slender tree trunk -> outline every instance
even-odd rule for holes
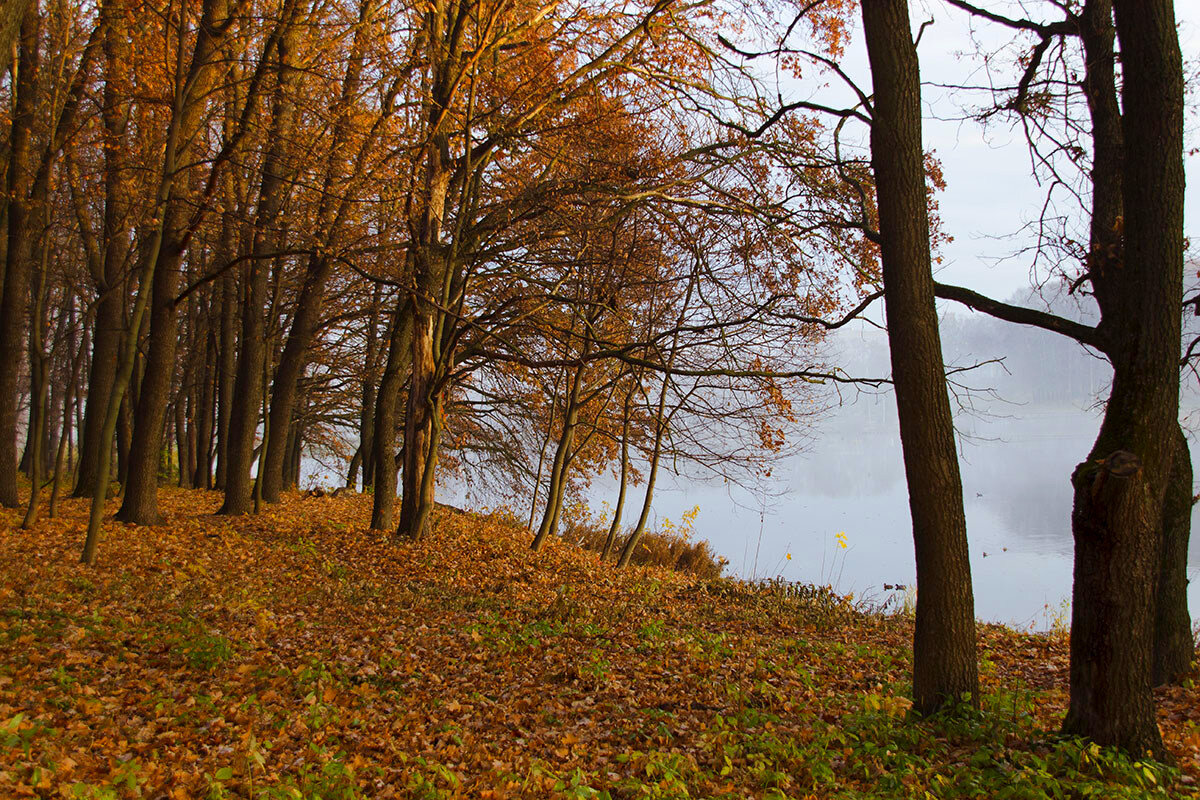
[[[668,425],[665,410],[669,377],[669,373],[664,375],[655,417],[655,436],[652,449],[650,465],[642,507],[637,523],[622,547],[617,562],[617,568],[623,568],[629,565],[647,526],[660,462],[663,442]],[[674,344],[671,361],[674,361]]]
[[[548,411],[546,429],[540,449],[538,462],[534,477],[532,496],[527,527],[532,529],[537,508],[541,486],[541,480],[546,458],[546,452],[553,435],[556,408],[557,404],[559,387],[559,377],[556,376],[548,406]]]
[[[221,281],[221,309],[219,339],[218,345],[219,351],[217,372],[216,451],[216,471],[214,488],[224,491],[227,483],[229,453],[228,448],[232,414],[234,385],[236,381],[236,357],[237,291],[235,277],[227,274]]]
[[[86,347],[72,348],[73,355],[71,360],[70,377],[67,386],[63,409],[63,432],[59,439],[55,459],[52,486],[47,515],[51,520],[57,516],[58,504],[65,470],[69,468],[69,450],[71,438],[71,417],[74,412],[73,408],[77,403],[77,388]],[[72,333],[68,340],[73,344],[75,339],[74,332],[74,321],[72,312]]]
[[[572,445],[579,416],[579,401],[583,380],[584,367],[582,363],[576,370],[566,399],[563,426],[556,449],[547,488],[547,499],[542,521],[530,548],[535,551],[539,550],[547,537],[556,534],[561,511],[568,467],[568,458]],[[581,352],[585,358],[590,349],[591,329],[589,320],[585,333],[585,339]]]
[[[375,464],[374,453],[374,421],[379,369],[380,349],[378,330],[382,286],[378,284],[374,287],[369,315],[366,339],[366,368],[362,386],[361,407],[359,426],[359,446],[356,452],[356,457],[363,473],[363,491],[373,484]],[[356,480],[352,471],[348,484],[349,488],[355,488]]]
[[[178,465],[177,486],[185,489],[192,488],[190,469],[190,454],[187,427],[187,391],[186,386],[190,376],[185,370],[184,377],[184,384],[176,398],[173,410],[173,419]]]
[[[196,411],[196,443],[197,453],[196,464],[197,468],[196,483],[198,487],[208,490],[213,489],[213,459],[214,453],[213,440],[215,424],[214,391],[217,379],[216,373],[217,353],[216,342],[211,327],[211,315],[204,314],[204,353],[202,373],[198,393],[198,407]]]
[[[973,598],[960,475],[934,298],[921,124],[919,64],[911,34],[907,0],[863,0],[862,9],[866,43],[872,74],[875,104],[871,137],[872,163],[876,181],[883,274],[892,368],[913,526],[918,588],[914,643],[913,708],[924,715],[965,700],[976,706],[979,692]]]
[[[619,533],[628,486],[629,448],[629,437],[631,417],[632,401],[634,395],[640,382],[640,371],[627,393],[623,409],[621,440],[621,451],[619,469],[620,474],[618,495],[612,522],[600,555],[602,561],[608,561]]]
[[[31,456],[29,473],[31,484],[30,497],[21,527],[28,530],[36,523],[41,492],[44,487],[46,451],[45,432],[49,410],[47,400],[49,371],[48,358],[44,343],[44,317],[49,265],[49,242],[43,237],[38,275],[38,284],[30,317],[31,326],[28,351],[31,377],[30,415],[27,436]],[[44,208],[43,213],[48,223],[49,214]]]

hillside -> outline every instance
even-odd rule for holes
[[[81,501],[67,501],[63,517],[24,533],[12,511],[0,518],[0,795],[93,798],[411,798],[966,797],[1184,797],[1200,778],[1200,689],[1170,689],[1159,693],[1161,727],[1182,771],[1172,775],[1052,736],[1066,700],[1066,638],[1026,635],[990,625],[981,629],[980,654],[986,710],[965,720],[904,721],[911,631],[908,619],[858,613],[827,593],[755,589],[642,567],[616,574],[591,555],[555,542],[537,555],[526,550],[528,535],[497,518],[439,510],[431,539],[403,544],[365,529],[370,504],[362,497],[288,499],[259,517],[213,517],[219,495],[163,489],[164,527],[109,526],[95,569],[77,564],[85,511]]]

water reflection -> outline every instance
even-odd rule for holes
[[[787,579],[834,584],[839,590],[881,596],[883,583],[912,583],[915,575],[907,497],[898,433],[886,399],[844,407],[823,427],[807,452],[790,458],[775,471],[776,479],[749,490],[692,483],[681,478],[667,484],[655,499],[656,514],[677,520],[684,510],[700,504],[697,532],[729,559],[731,572],[746,578],[781,576]],[[1028,409],[1020,419],[959,417],[961,461],[977,612],[980,619],[1044,627],[1071,592],[1070,472],[1089,450],[1100,422],[1095,413],[1066,409]],[[1200,544],[1193,538],[1188,561],[1193,581],[1200,576]],[[1190,596],[1193,617],[1200,617],[1200,593],[1193,587]],[[844,530],[849,546],[842,551],[834,537]]]

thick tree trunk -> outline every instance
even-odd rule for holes
[[[33,0],[7,0],[0,8],[0,55],[0,78],[4,77],[10,69],[11,61],[8,56],[12,52],[14,43],[18,41],[21,24]]]
[[[178,331],[174,301],[179,289],[180,269],[183,252],[178,239],[172,235],[171,240],[163,243],[154,269],[150,314],[149,345],[133,419],[133,424],[123,502],[117,516],[119,520],[132,524],[149,525],[162,524],[157,504],[157,494],[165,428],[165,417],[175,373],[175,360]],[[184,223],[185,208],[177,201],[169,205],[174,211],[164,224],[177,231]]]
[[[92,352],[84,424],[81,430],[80,459],[74,491],[74,497],[88,497],[94,493],[99,458],[111,458],[110,443],[99,441],[108,404],[108,396],[115,379],[126,299],[122,274],[129,251],[125,225],[127,194],[125,175],[125,134],[128,118],[123,112],[123,99],[126,95],[129,60],[129,43],[123,27],[125,16],[119,0],[103,0],[100,9],[100,23],[103,27],[103,37],[105,83],[101,113],[104,129],[104,185],[105,199],[101,241],[102,253],[100,271],[92,276],[98,292],[92,340]]]
[[[411,356],[411,317],[406,307],[408,300],[397,309],[389,334],[388,354],[376,401],[373,436],[375,458],[371,528],[378,530],[390,530],[393,526],[397,473],[395,442],[397,423],[397,407],[401,388],[408,374]]]
[[[965,701],[977,705],[979,692],[973,598],[960,475],[934,299],[921,123],[919,63],[910,28],[907,0],[864,0],[862,7],[866,44],[871,65],[875,102],[871,139],[872,160],[877,192],[882,263],[892,368],[913,525],[918,587],[914,643],[914,709],[923,715]]]
[[[264,265],[251,261],[244,277],[246,288],[241,310],[242,324],[238,357],[232,397],[226,454],[228,462],[225,474],[224,501],[218,513],[230,515],[246,514],[253,512],[253,482],[249,473],[254,459],[255,434],[259,421],[260,402],[262,395],[261,385],[265,355],[263,312],[266,293],[267,273]]]
[[[156,524],[160,522],[157,499],[159,461],[163,445],[165,414],[174,376],[178,331],[175,299],[179,289],[182,259],[190,236],[189,225],[193,210],[181,176],[173,173],[168,180],[161,225],[161,238],[152,272],[153,292],[150,301],[149,344],[134,416],[124,500],[117,517],[123,521],[138,524]],[[204,0],[195,48],[182,101],[178,108],[178,143],[188,143],[201,126],[208,99],[208,91],[216,76],[220,37],[227,33],[228,0]],[[173,160],[181,159],[183,149],[168,155]]]
[[[428,532],[421,527],[416,527],[419,521],[428,518],[422,507],[424,500],[423,481],[432,455],[434,399],[432,394],[436,368],[433,354],[434,310],[425,301],[416,301],[413,322],[411,370],[408,399],[406,407],[401,500],[401,506],[397,534],[418,540]]]
[[[293,319],[292,325],[275,374],[270,405],[270,428],[273,434],[267,446],[263,486],[263,500],[269,503],[278,503],[284,482],[283,469],[289,450],[285,443],[291,427],[296,401],[298,384],[308,357],[308,351],[318,323],[323,303],[323,296],[332,263],[328,258],[314,258],[308,269]]]
[[[1183,88],[1182,63],[1171,0],[1117,0],[1113,3],[1122,61],[1124,161],[1122,174],[1124,251],[1117,267],[1098,277],[1097,297],[1103,302],[1103,323],[1114,368],[1113,386],[1101,430],[1087,462],[1075,469],[1073,525],[1076,546],[1071,648],[1071,697],[1064,730],[1138,755],[1163,753],[1151,689],[1155,651],[1156,601],[1161,566],[1164,502],[1177,449],[1178,371],[1183,262]]]
[[[31,214],[30,201],[34,170],[31,137],[35,114],[38,49],[38,15],[36,7],[31,5],[20,26],[20,42],[15,83],[7,175],[7,249],[0,304],[0,505],[14,508],[18,505],[17,486],[18,459],[16,445],[18,421],[18,385],[27,334],[26,324],[36,215]]]

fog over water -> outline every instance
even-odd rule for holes
[[[1045,628],[1070,597],[1072,566],[1070,473],[1089,451],[1101,422],[1098,400],[1106,394],[1111,372],[1107,363],[1062,337],[957,312],[944,316],[942,332],[949,364],[966,365],[1004,354],[1004,365],[987,365],[960,377],[962,382],[995,392],[958,393],[961,401],[956,417],[977,615],[979,619]],[[730,561],[729,572],[745,578],[772,577],[834,585],[839,591],[887,599],[883,584],[913,584],[915,576],[911,523],[894,402],[889,392],[846,396],[817,423],[803,451],[787,457],[759,487],[743,488],[668,477],[655,495],[655,516],[678,520],[684,510],[700,505],[696,531]],[[887,375],[887,339],[879,332],[869,329],[840,335],[832,345],[835,358],[856,375]],[[1193,618],[1200,617],[1200,547],[1194,537],[1189,552],[1190,604]],[[1196,390],[1189,388],[1183,403],[1192,410],[1198,407]],[[1184,413],[1185,427],[1196,427],[1197,415]],[[835,536],[843,531],[848,546],[842,550]],[[602,500],[607,488],[595,487],[595,502]]]

